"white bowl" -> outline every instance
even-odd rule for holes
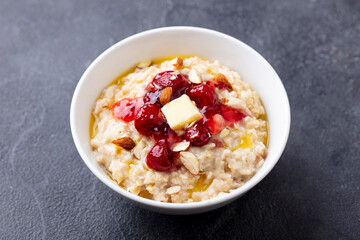
[[[215,209],[231,202],[243,195],[263,179],[270,171],[280,158],[286,144],[290,128],[290,108],[288,98],[282,82],[275,71],[263,57],[249,46],[238,40],[222,33],[207,29],[192,27],[166,27],[140,33],[122,40],[105,51],[90,65],[81,78],[75,90],[71,104],[70,119],[72,135],[79,154],[89,169],[106,185],[124,197],[147,209],[168,214],[195,214]],[[89,119],[95,101],[104,87],[119,75],[141,60],[175,55],[194,55],[204,57],[210,60],[219,60],[221,64],[225,65],[238,72],[243,80],[247,81],[260,96],[266,109],[270,130],[269,151],[264,164],[252,178],[241,187],[226,195],[205,201],[192,203],[166,203],[154,201],[137,196],[120,187],[108,177],[92,156],[92,151],[89,141]]]

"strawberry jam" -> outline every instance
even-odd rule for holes
[[[156,91],[157,90],[161,90],[167,87],[172,87],[173,96],[176,98],[181,96],[184,91],[189,85],[190,83],[187,76],[179,72],[171,71],[166,71],[156,75],[151,83],[147,86],[146,90],[150,92]]]
[[[209,128],[204,124],[200,122],[197,122],[192,126],[186,129],[185,133],[185,137],[187,141],[191,142],[194,146],[202,146],[206,144],[210,141],[211,137],[211,134]]]
[[[164,130],[165,127],[167,123],[165,121],[162,117],[160,110],[161,109],[159,105],[151,104],[147,104],[149,105],[145,105],[139,109],[137,114],[136,115],[134,124],[137,131],[141,134],[149,137],[153,135],[153,133],[158,132]]]
[[[201,109],[204,107],[212,107],[217,105],[218,104],[218,100],[215,91],[207,84],[202,84],[198,85],[194,85],[187,89],[186,93],[190,98],[192,100],[196,103],[199,109]]]
[[[218,88],[222,90],[227,87],[223,83],[212,81],[208,81],[199,85],[193,85],[185,91],[186,93],[196,104],[203,116],[202,122],[206,124],[209,127],[213,134],[215,134],[222,130],[223,126],[232,126],[233,123],[241,121],[247,115],[240,109],[236,109],[220,103],[214,88]]]
[[[169,147],[167,141],[164,139],[160,139],[162,140],[157,141],[146,157],[146,162],[148,166],[149,167],[155,170],[160,171],[168,171],[172,169],[173,167],[173,154]]]
[[[212,135],[214,135],[218,133],[223,129],[225,125],[225,121],[222,115],[218,114],[216,114],[211,117],[207,122],[206,120],[206,124],[210,130]]]
[[[233,108],[225,105],[222,105],[221,108],[221,114],[226,121],[232,123],[238,122],[242,120],[246,115],[244,112],[238,109]]]
[[[134,121],[135,127],[140,134],[152,138],[155,143],[153,147],[147,155],[146,160],[148,167],[158,171],[170,171],[177,169],[176,160],[178,153],[172,152],[170,148],[173,144],[186,140],[190,142],[192,146],[200,147],[210,142],[215,143],[217,147],[223,147],[222,142],[211,137],[219,133],[225,126],[233,126],[233,124],[240,121],[247,116],[241,109],[236,109],[223,104],[219,100],[215,90],[218,89],[222,90],[226,89],[226,85],[221,82],[209,81],[198,84],[191,83],[186,75],[179,72],[171,71],[166,71],[156,75],[151,83],[146,88],[146,92],[143,98],[137,98],[133,99],[125,98],[113,104],[112,108],[113,116],[126,122]],[[185,94],[194,102],[202,114],[203,118],[187,128],[184,135],[178,136],[169,126],[161,111],[160,94],[167,86],[172,88],[171,101]]]
[[[142,99],[140,98],[132,99],[126,98],[119,101],[112,105],[111,109],[113,114],[113,116],[126,122],[134,121],[136,114],[137,111],[142,104]]]
[[[156,90],[154,91],[150,91],[146,92],[144,98],[143,96],[143,100],[144,104],[155,104],[160,105],[160,101],[159,99],[161,92],[161,90]]]

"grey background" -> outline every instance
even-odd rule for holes
[[[127,1],[73,1],[0,0],[0,99],[1,103],[0,176],[0,239],[202,239],[215,238],[246,239],[360,239],[360,127],[360,0],[342,0],[210,1],[157,1],[153,0]],[[225,207],[209,213],[192,216],[167,216],[140,209],[118,195],[101,183],[87,168],[79,156],[72,140],[69,123],[70,102],[77,82],[87,67],[100,53],[119,40],[144,30],[171,25],[189,25],[209,28],[229,34],[252,46],[270,62],[282,79],[289,96],[292,112],[292,128],[286,149],[278,164],[267,177],[244,197]]]

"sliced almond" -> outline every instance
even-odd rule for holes
[[[130,150],[134,148],[136,144],[135,143],[130,137],[122,137],[124,138],[120,138],[116,140],[113,140],[112,143],[116,145],[121,147],[126,150]]]
[[[188,126],[187,124],[186,128],[189,128],[193,126],[196,122],[197,121],[195,121],[191,122]],[[195,103],[194,102],[194,104],[195,104]]]
[[[215,81],[222,82],[226,85],[229,90],[233,90],[232,86],[227,79],[222,73],[218,73],[215,78]]]
[[[174,130],[177,136],[181,136],[185,134],[185,130],[183,129],[176,129]]]
[[[175,144],[174,143],[172,150],[172,151],[176,152],[185,151],[190,147],[190,142],[179,142]]]
[[[202,82],[201,78],[198,73],[195,69],[191,69],[188,75],[189,79],[192,83],[199,84]]]
[[[160,103],[163,105],[167,105],[165,104],[169,103],[172,93],[172,87],[167,87],[161,92],[160,97]]]
[[[166,194],[173,195],[171,194],[176,194],[180,192],[182,188],[181,186],[177,185],[178,186],[173,186],[169,188],[166,190]]]
[[[183,65],[183,59],[178,57],[177,57],[176,61],[173,65],[173,66],[178,67],[184,66]]]
[[[151,60],[145,60],[141,61],[137,64],[137,68],[141,68],[139,69],[145,68],[150,66],[152,62]]]
[[[220,136],[219,134],[220,138],[223,138],[229,135],[230,131],[229,129],[225,128],[220,132]]]
[[[184,152],[180,152],[180,159],[183,164],[191,173],[196,175],[197,174],[199,173],[200,165],[199,161],[198,160],[195,155],[190,152],[186,152],[188,151]]]

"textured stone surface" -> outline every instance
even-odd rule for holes
[[[336,0],[214,1],[158,1],[154,0],[128,1],[75,1],[1,0],[0,5],[0,98],[1,102],[0,175],[0,239],[105,239],[117,238],[140,239],[202,239],[206,238],[299,239],[360,239],[360,233],[360,67],[360,0]],[[273,66],[281,77],[288,92],[292,109],[292,128],[287,147],[279,163],[265,179],[241,199],[216,211],[194,216],[167,216],[140,209],[122,198],[104,185],[88,170],[78,155],[72,140],[69,123],[69,111],[72,94],[79,78],[94,58],[117,41],[140,31],[170,25],[190,25],[210,28],[224,32],[244,41],[261,53]]]

